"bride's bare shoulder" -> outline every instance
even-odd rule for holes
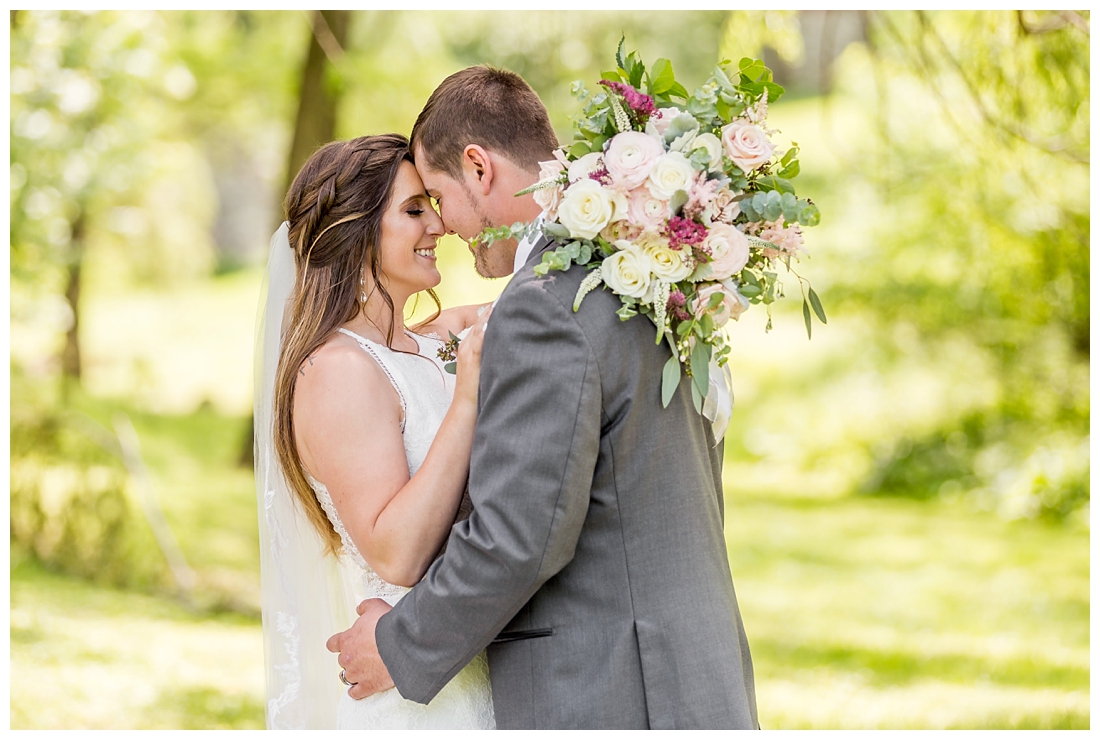
[[[336,333],[303,360],[298,369],[298,376],[295,386],[295,401],[310,406],[328,396],[335,396],[352,403],[388,397],[388,393],[379,394],[378,391],[388,389],[391,385],[377,362],[352,338],[341,333]]]

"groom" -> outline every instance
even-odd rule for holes
[[[591,293],[576,313],[571,305],[585,271],[580,266],[538,278],[532,270],[550,244],[540,237],[535,243],[500,242],[472,248],[478,272],[488,277],[516,273],[498,300],[485,335],[479,391],[479,411],[469,481],[474,513],[452,530],[445,554],[392,610],[381,600],[366,600],[353,627],[329,639],[357,699],[395,685],[404,698],[426,704],[480,651],[487,649],[497,728],[758,728],[752,664],[734,592],[723,533],[722,447],[716,447],[709,423],[694,409],[686,381],[666,408],[661,407],[661,375],[670,352],[667,341],[655,346],[651,322],[639,316],[623,323],[615,313],[621,302],[607,290]],[[532,196],[513,195],[538,180],[540,161],[551,160],[557,142],[543,104],[523,79],[511,72],[480,66],[454,73],[434,91],[410,135],[416,166],[447,227],[468,242],[484,228],[536,219],[541,210]]]

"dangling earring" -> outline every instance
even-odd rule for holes
[[[360,300],[361,304],[365,307],[368,297],[365,291],[365,284],[364,271],[361,267],[360,274],[360,278],[359,282],[361,290],[360,291]]]

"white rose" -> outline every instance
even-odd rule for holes
[[[662,156],[653,167],[648,177],[648,186],[653,195],[663,200],[669,200],[675,192],[680,191],[688,192],[694,177],[695,171],[689,160],[681,152],[669,152]]]
[[[640,298],[645,297],[650,290],[651,276],[651,266],[649,257],[644,252],[628,241],[617,241],[614,245],[619,251],[604,259],[601,265],[603,281],[617,294]]]
[[[560,183],[552,187],[543,188],[532,192],[533,200],[547,213],[549,220],[555,220],[564,190]],[[540,163],[540,173],[539,182],[549,182],[558,180],[565,167],[559,160],[551,160]]]
[[[772,156],[773,148],[764,131],[754,124],[741,120],[736,120],[722,128],[722,140],[726,153],[734,163],[746,173],[768,162]]]
[[[602,152],[591,152],[570,163],[568,167],[568,180],[572,183],[586,178],[594,171],[600,168],[602,164]]]
[[[616,209],[612,193],[592,179],[584,179],[573,184],[566,190],[558,209],[558,220],[568,229],[574,238],[592,239],[612,220]]]
[[[686,279],[693,271],[693,266],[684,262],[685,252],[681,250],[675,250],[670,247],[667,242],[651,242],[645,246],[645,251],[650,259],[652,273],[660,279],[670,282],[677,282]]]
[[[664,153],[664,148],[658,140],[644,133],[633,131],[627,131],[619,134],[610,139],[605,156],[605,165],[616,188],[626,192],[634,189],[646,181],[654,165]]]
[[[696,150],[702,149],[709,155],[708,168],[712,170],[717,170],[721,167],[723,149],[721,141],[713,134],[708,132],[697,135],[691,143],[690,153]]]
[[[722,223],[716,223],[710,229],[702,244],[706,248],[710,250],[711,260],[707,265],[710,269],[709,277],[718,280],[725,279],[741,272],[749,258],[749,247],[748,240],[742,232],[733,226]]]

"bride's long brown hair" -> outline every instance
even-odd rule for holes
[[[369,270],[374,286],[391,313],[386,343],[391,348],[396,320],[394,303],[383,285],[380,246],[382,218],[391,201],[393,187],[401,162],[412,162],[407,139],[399,134],[385,134],[329,143],[316,151],[300,170],[286,196],[285,205],[289,241],[295,256],[296,278],[283,325],[283,342],[275,378],[273,407],[275,451],[287,483],[310,522],[320,534],[328,551],[336,554],[342,544],[306,479],[295,438],[293,412],[293,400],[300,367],[338,328],[360,314],[360,269]],[[430,288],[428,293],[439,309],[439,300]]]

